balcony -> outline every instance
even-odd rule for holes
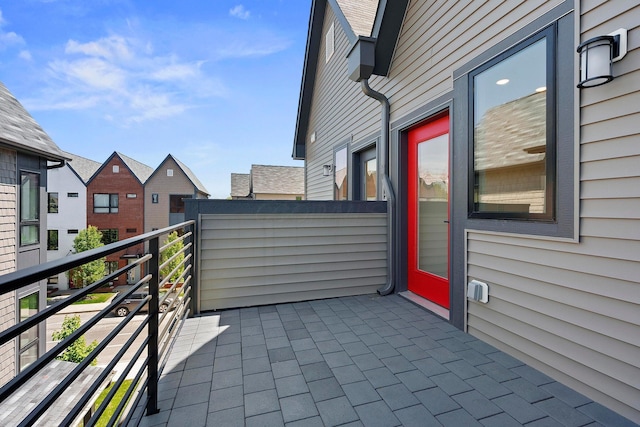
[[[116,327],[87,359],[59,376],[59,384],[50,385],[54,357],[79,336],[110,315],[118,301],[112,302],[78,330],[0,389],[0,425],[95,425],[107,403],[95,405],[95,398],[109,382],[134,381],[107,425],[154,426],[351,425],[380,426],[409,425],[634,425],[631,422],[495,348],[455,328],[446,321],[398,295],[380,296],[374,291],[386,282],[386,229],[384,205],[348,203],[327,205],[308,203],[281,204],[194,201],[186,204],[189,222],[2,277],[0,288],[4,294],[57,273],[137,244],[147,243],[148,253],[137,261],[144,269],[144,276],[128,293],[149,285],[149,313],[142,315],[133,310],[123,322],[144,318],[134,337],[101,369],[88,365],[123,330]],[[184,285],[170,310],[159,314],[165,280],[159,278],[162,236],[172,230],[185,228]],[[110,276],[0,333],[0,344],[8,343],[23,333],[116,276]],[[48,385],[37,398],[24,393],[29,381],[41,381],[46,376]],[[112,275],[127,275],[130,265]],[[120,365],[117,378],[111,374]]]

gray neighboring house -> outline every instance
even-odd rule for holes
[[[372,194],[388,202],[392,240],[391,279],[393,290],[424,305],[459,327],[640,424],[640,167],[640,7],[637,2],[609,1],[474,2],[417,0],[379,1],[313,0],[292,157],[304,160],[307,200],[369,200]],[[612,64],[614,80],[601,86],[578,89],[581,62],[576,47],[589,40],[613,33],[626,28],[627,55]],[[376,181],[368,180],[373,167],[377,172]]]
[[[144,205],[145,218],[144,227],[145,232],[167,227],[185,221],[184,206],[184,199],[190,198],[205,199],[209,197],[208,191],[194,173],[183,163],[169,153],[161,163],[144,183],[145,200]]]
[[[304,200],[304,167],[261,165],[252,165],[250,174],[243,174],[231,173],[231,199],[277,200]]]
[[[4,85],[0,84],[0,275],[46,262],[47,248],[47,169],[63,167],[68,158]],[[44,323],[24,333],[17,339],[0,347],[0,385],[5,383],[45,352],[46,332]],[[5,329],[45,308],[46,304],[46,282],[41,281],[0,297],[0,329]]]

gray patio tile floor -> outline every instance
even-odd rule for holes
[[[159,414],[141,417],[139,426],[368,426],[520,426],[586,426],[631,426],[635,424],[497,349],[453,327],[444,320],[398,296],[360,296],[237,309],[205,314],[187,320],[173,349],[159,385]]]

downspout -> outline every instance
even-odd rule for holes
[[[387,204],[387,264],[388,274],[387,283],[376,292],[383,296],[393,293],[395,286],[395,271],[394,252],[393,250],[394,244],[395,206],[395,196],[392,184],[389,175],[389,167],[388,163],[389,153],[390,113],[390,104],[386,96],[381,93],[374,90],[369,86],[368,79],[360,80],[363,93],[368,96],[379,101],[382,107],[381,114],[381,134],[379,155],[380,155],[379,163],[381,171],[381,176],[383,188],[383,197],[386,196]]]

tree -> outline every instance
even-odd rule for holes
[[[86,284],[91,284],[105,276],[105,257],[83,265],[74,269],[69,272],[69,276],[76,287],[82,287]],[[102,233],[94,226],[90,226],[86,229],[80,231],[74,240],[73,247],[75,253],[78,253],[104,246],[102,242]]]
[[[165,249],[162,253],[160,259],[160,264],[162,264],[179,252],[181,252],[163,268],[161,269],[160,274],[163,278],[168,276],[179,264],[180,266],[168,281],[173,282],[177,280],[184,271],[184,265],[181,264],[184,260],[184,252],[181,251],[184,249],[183,241],[179,239],[177,232],[174,231],[170,233],[165,241],[163,246],[175,241],[178,240],[178,241]]]
[[[69,346],[63,353],[56,357],[56,359],[66,361],[78,363],[82,362],[98,345],[98,343],[95,339],[91,344],[87,345],[84,336],[81,336]],[[77,330],[81,325],[81,320],[79,315],[74,315],[72,316],[65,316],[62,325],[61,330],[52,332],[52,339],[55,341],[59,341],[63,340]],[[91,365],[97,365],[97,359],[94,359],[91,363]]]

